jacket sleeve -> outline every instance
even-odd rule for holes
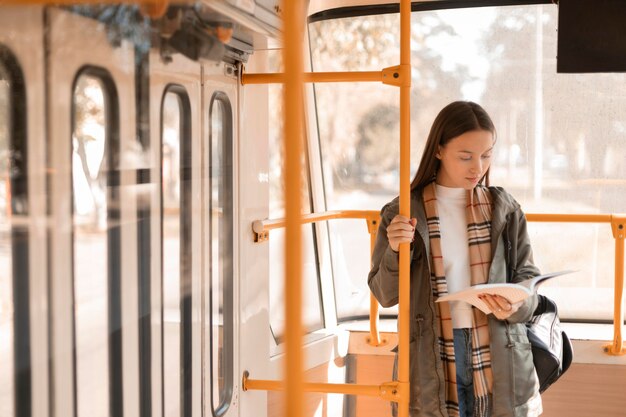
[[[399,297],[398,282],[399,260],[399,255],[390,248],[387,236],[387,227],[393,218],[398,212],[397,204],[389,203],[381,211],[381,222],[378,229],[376,241],[372,257],[372,264],[370,272],[368,276],[368,284],[374,296],[383,307],[391,307],[398,304]]]
[[[523,210],[519,209],[511,214],[507,227],[509,242],[509,252],[508,267],[511,272],[511,282],[517,283],[534,277],[540,275],[540,271],[534,264],[531,244],[527,229],[527,223]],[[538,304],[538,297],[536,293],[527,298],[517,312],[510,316],[507,320],[512,323],[523,323],[530,320]]]

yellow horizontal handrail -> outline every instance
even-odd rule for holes
[[[526,213],[527,220],[533,222],[569,222],[592,223],[612,223],[612,218],[620,215],[604,214],[570,214],[548,213]],[[373,210],[340,210],[336,211],[331,211],[307,214],[302,216],[302,224],[312,223],[335,219],[355,219],[378,220],[380,216],[379,211]],[[255,233],[261,233],[285,227],[285,219],[283,218],[252,221],[252,228]]]
[[[382,71],[360,71],[358,72],[326,72],[304,73],[304,82],[382,82],[383,75]],[[276,84],[284,82],[284,74],[280,73],[262,73],[248,74],[243,71],[241,78],[241,83],[245,85],[256,84]]]
[[[330,393],[336,393],[350,395],[361,395],[373,397],[378,397],[390,401],[398,402],[400,398],[400,391],[404,389],[408,390],[408,387],[404,387],[401,383],[395,381],[374,385],[335,383],[303,382],[303,392]],[[279,380],[260,380],[250,379],[247,370],[243,375],[242,385],[243,391],[252,390],[257,390],[278,391],[285,390],[285,385],[283,381]]]
[[[611,223],[613,215],[609,214],[569,214],[547,213],[526,213],[526,220],[533,222],[566,222],[589,223]]]
[[[307,72],[303,73],[303,82],[308,83],[352,82],[381,82],[385,84],[397,86],[403,86],[410,82],[410,67],[405,64],[386,68],[380,71],[363,71],[341,72]],[[285,73],[246,73],[244,68],[241,75],[241,81],[242,85],[260,84],[279,84],[285,82]]]
[[[331,211],[301,215],[301,224],[313,223],[335,219],[364,219],[377,228],[377,224],[380,216],[378,211],[362,210],[346,210],[342,211]],[[252,223],[252,229],[255,234],[255,242],[261,242],[268,239],[268,232],[275,229],[284,228],[286,223],[284,218],[274,219],[257,220]]]
[[[526,213],[526,219],[531,222],[562,222],[585,223],[607,223],[611,225],[615,242],[615,272],[614,315],[614,341],[605,347],[605,352],[611,355],[626,355],[626,347],[623,342],[621,329],[625,314],[622,310],[622,304],[624,281],[624,242],[626,231],[626,214],[571,214],[549,213]],[[342,211],[330,211],[305,215],[302,219],[302,224],[337,219],[365,219],[368,223],[368,230],[371,236],[371,251],[373,251],[374,244],[380,216],[379,211],[365,210],[346,210]],[[271,220],[260,220],[253,222],[253,230],[256,234],[255,241],[260,242],[269,238],[268,231],[284,227],[284,219],[273,219]],[[378,328],[378,304],[371,295],[370,308],[370,346],[380,346],[386,343],[380,339]]]
[[[311,223],[335,219],[378,219],[380,215],[378,211],[362,210],[344,210],[340,211],[331,211],[302,215],[302,224]],[[256,233],[281,228],[285,226],[285,219],[267,219],[254,221],[252,225],[253,229]]]

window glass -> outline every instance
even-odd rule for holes
[[[108,290],[109,258],[107,225],[108,214],[107,183],[107,145],[109,138],[106,126],[108,116],[105,110],[105,90],[101,79],[90,75],[80,75],[76,82],[74,92],[74,125],[72,137],[72,161],[74,280],[77,408],[78,416],[98,416],[105,417],[109,415],[109,367]]]
[[[11,149],[10,126],[11,105],[10,96],[10,81],[9,76],[1,61],[0,64],[0,271],[3,271],[0,275],[0,363],[4,364],[0,368],[0,415],[14,416],[14,389],[13,368],[14,364],[13,347],[13,289],[12,280],[13,274],[11,250],[12,246],[11,231],[11,206],[10,155]]]
[[[411,22],[412,83],[411,100],[411,171],[414,175],[431,124],[439,110],[451,101],[462,99],[477,101],[491,114],[497,130],[497,143],[492,161],[491,184],[505,187],[519,201],[526,212],[579,213],[620,213],[626,205],[624,152],[626,93],[620,86],[624,84],[625,74],[556,74],[558,7],[551,4],[413,12]],[[317,85],[315,90],[328,210],[348,208],[378,210],[398,194],[398,128],[394,118],[399,112],[396,88],[359,83],[333,86]],[[578,274],[564,277],[547,284],[541,291],[558,301],[563,319],[612,319],[612,307],[614,242],[608,225],[531,223],[529,228],[537,265],[543,270],[578,269]],[[397,64],[396,58],[385,58],[390,50],[399,51],[398,23],[385,33],[386,49],[359,47],[370,37],[378,39],[389,20],[397,22],[398,14],[349,18],[317,22],[310,25],[313,64],[316,71],[335,69],[376,69]],[[370,249],[366,233],[360,246],[345,244],[361,225],[342,224],[341,238],[331,240],[339,319],[368,314],[367,291],[367,272],[370,266],[342,268],[341,264],[361,257]],[[381,65],[370,66],[373,60]]]
[[[181,266],[180,262],[181,244],[181,222],[180,218],[181,204],[181,171],[180,164],[182,127],[181,116],[182,109],[180,96],[173,92],[167,92],[164,97],[162,111],[162,171],[163,247],[162,259],[163,265],[163,341],[164,369],[164,408],[165,416],[181,416],[181,374],[182,370],[181,355]]]
[[[269,219],[285,218],[284,182],[284,174],[283,107],[282,84],[269,84],[269,114],[270,118],[269,129],[269,146],[270,164],[269,168],[270,206]],[[315,242],[314,225],[302,225],[302,257],[303,261],[302,272],[303,302],[302,319],[303,327],[307,333],[323,328],[323,319],[320,290],[319,275],[315,253]],[[285,248],[285,236],[284,229],[275,229],[270,232],[270,321],[272,332],[277,343],[282,343],[284,335],[285,318],[284,278],[285,262],[284,256]],[[308,161],[305,156],[302,175],[304,185],[301,189],[301,198],[303,214],[311,213],[311,203],[307,165]],[[277,72],[281,70],[281,51],[275,50],[269,52],[270,66],[270,71]]]
[[[626,172],[623,162],[626,158],[624,143],[626,132],[623,116],[626,110],[626,91],[621,87],[626,80],[625,74],[556,74],[556,63],[558,8],[554,5],[491,9],[491,15],[486,22],[493,32],[492,36],[484,36],[477,45],[491,53],[485,55],[490,66],[481,91],[484,104],[492,113],[499,132],[493,183],[504,186],[519,200],[526,212],[579,213],[620,213],[626,206]],[[614,242],[609,224],[531,223],[529,227],[536,261],[543,270],[575,269],[581,272],[549,282],[543,292],[559,302],[559,312],[563,318],[612,320],[613,314],[614,259]]]
[[[334,71],[377,71],[383,68],[398,65],[400,60],[399,39],[399,30],[400,20],[398,14],[379,15],[329,20],[315,22],[309,25],[311,49],[311,54],[315,67],[315,72]],[[332,85],[339,86],[344,83],[333,83]],[[340,51],[349,53],[335,55]]]
[[[398,188],[399,128],[399,93],[397,88],[375,83],[322,83],[314,85],[316,102],[327,210],[359,209],[378,210],[395,196]],[[315,22],[310,27],[314,71],[337,71],[376,70],[399,64],[399,16],[394,14]],[[368,316],[370,294],[366,278],[370,267],[370,240],[366,222],[362,220],[337,220],[328,223],[338,319],[343,320],[360,315]],[[381,309],[381,314],[396,314],[397,308]],[[414,154],[416,142],[413,133],[412,147]]]
[[[210,109],[210,173],[211,191],[210,224],[211,236],[210,240],[211,256],[211,332],[212,405],[216,415],[224,414],[229,405],[232,393],[233,373],[233,305],[232,301],[233,293],[233,171],[232,156],[233,152],[232,123],[232,112],[227,96],[218,92],[213,98]]]

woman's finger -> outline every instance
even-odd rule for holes
[[[488,294],[480,294],[479,297],[486,305],[487,303],[488,308],[493,312],[498,311],[499,307],[495,301],[494,301],[492,296]]]
[[[390,223],[391,224],[398,222],[410,224],[411,220],[411,219],[401,215],[396,215],[392,220]]]
[[[400,215],[396,215],[387,227],[387,237],[392,250],[397,252],[400,243],[405,243],[413,241],[415,230],[416,219],[409,219]]]
[[[513,308],[509,300],[504,297],[498,295],[494,295],[494,299],[496,303],[498,308],[502,309],[504,311],[509,311]]]
[[[496,295],[482,294],[478,296],[488,307],[497,319],[503,320],[507,319],[519,309],[523,303],[523,301],[511,304],[507,298]]]

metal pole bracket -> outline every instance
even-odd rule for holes
[[[403,86],[407,87],[411,87],[411,69],[410,65],[400,65],[392,67],[384,68],[382,71],[382,81],[384,84],[391,85],[399,87]]]
[[[257,220],[252,223],[252,229],[254,236],[254,242],[257,243],[263,242],[269,240],[269,230],[265,229],[265,228],[263,220]]]
[[[398,381],[391,381],[380,385],[380,398],[389,401],[396,402],[400,402],[404,398],[408,404],[409,398],[409,383],[407,382],[403,383]]]
[[[611,214],[611,225],[614,239],[624,239],[626,235],[626,214]]]
[[[369,234],[372,235],[376,235],[378,230],[380,218],[367,218],[366,220]]]

